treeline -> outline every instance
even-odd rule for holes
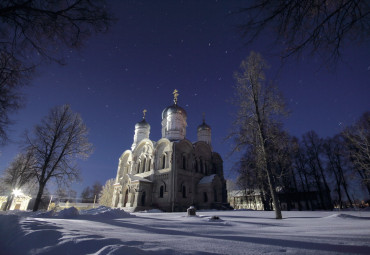
[[[313,131],[307,132],[300,138],[292,137],[286,132],[275,130],[275,138],[268,143],[268,161],[275,180],[277,193],[284,194],[289,211],[290,204],[298,202],[298,209],[302,210],[302,204],[297,199],[303,200],[305,207],[313,209],[310,205],[310,192],[315,192],[318,196],[319,208],[327,209],[351,207],[359,203],[360,195],[354,188],[361,187],[365,194],[370,195],[370,112],[365,112],[358,121],[335,136],[324,139],[320,137]],[[259,190],[265,210],[272,210],[271,197],[267,183],[267,175],[259,168],[258,147],[248,146],[237,168],[238,174],[237,185],[248,193]],[[297,193],[303,194],[298,198]]]
[[[316,207],[331,210],[334,206],[343,207],[345,199],[352,207],[354,198],[351,192],[349,183],[354,182],[365,187],[370,195],[370,130],[370,112],[366,112],[358,121],[334,137],[325,139],[321,138],[313,131],[307,133],[300,139],[293,137],[283,129],[282,119],[287,115],[284,99],[277,87],[270,81],[266,82],[265,71],[269,66],[259,53],[251,52],[249,56],[241,62],[239,70],[234,73],[235,83],[234,88],[235,92],[232,102],[237,108],[232,131],[228,137],[234,139],[234,151],[239,151],[243,155],[237,166],[239,176],[237,185],[251,194],[257,190],[260,194],[264,209],[269,210],[274,209],[276,219],[282,219],[281,206],[281,199],[287,204],[288,210],[293,201],[303,207],[299,201],[306,200],[307,208],[313,208],[307,204],[316,193],[319,198]],[[297,192],[303,195],[297,197]]]

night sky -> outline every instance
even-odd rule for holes
[[[12,126],[10,136],[13,141],[19,141],[25,129],[32,130],[54,105],[70,104],[73,110],[80,113],[90,131],[89,137],[95,148],[94,152],[88,160],[80,162],[83,182],[71,187],[79,192],[96,181],[103,183],[110,178],[115,178],[119,157],[126,149],[130,149],[133,139],[135,123],[141,120],[143,109],[147,109],[146,119],[151,126],[151,139],[157,142],[161,137],[161,111],[173,103],[173,90],[177,89],[180,93],[178,104],[186,110],[188,115],[187,140],[196,141],[196,128],[202,121],[202,112],[206,117],[206,121],[212,128],[212,148],[224,157],[224,168],[226,179],[236,175],[229,171],[237,157],[226,158],[231,149],[230,142],[223,142],[230,129],[235,109],[229,102],[233,93],[233,72],[238,69],[240,63],[252,50],[260,52],[271,66],[266,77],[274,80],[285,97],[290,114],[284,123],[284,128],[291,134],[299,137],[307,131],[314,130],[322,137],[332,136],[359,118],[362,113],[370,109],[370,43],[346,45],[342,61],[334,67],[325,67],[319,57],[305,57],[299,60],[291,59],[283,65],[278,56],[270,52],[273,43],[272,36],[265,34],[253,44],[246,46],[236,26],[243,21],[243,16],[230,14],[242,6],[243,1],[108,1],[117,20],[108,33],[90,37],[79,51],[64,51],[67,65],[47,64],[40,66],[36,75],[29,86],[22,89],[27,99],[25,107],[12,116],[16,123]],[[17,142],[0,148],[0,171],[4,170],[19,151]]]

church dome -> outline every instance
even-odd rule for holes
[[[211,127],[208,125],[203,121],[203,123],[202,124],[198,126],[197,130],[199,131],[206,130],[208,131],[211,130]]]
[[[172,104],[174,105],[168,107],[163,110],[162,115],[162,119],[166,118],[169,114],[178,113],[182,114],[186,120],[187,116],[187,114],[185,110],[181,107],[176,104]]]
[[[136,123],[135,128],[146,128],[150,127],[149,123],[145,121],[147,120],[144,119],[140,121],[141,122]]]

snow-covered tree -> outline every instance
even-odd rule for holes
[[[112,204],[112,200],[114,188],[115,179],[109,179],[105,184],[102,189],[99,196],[99,204],[101,205],[110,207]]]

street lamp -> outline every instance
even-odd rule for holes
[[[23,194],[21,190],[22,189],[13,189],[13,192],[12,193],[15,197],[20,196]]]

